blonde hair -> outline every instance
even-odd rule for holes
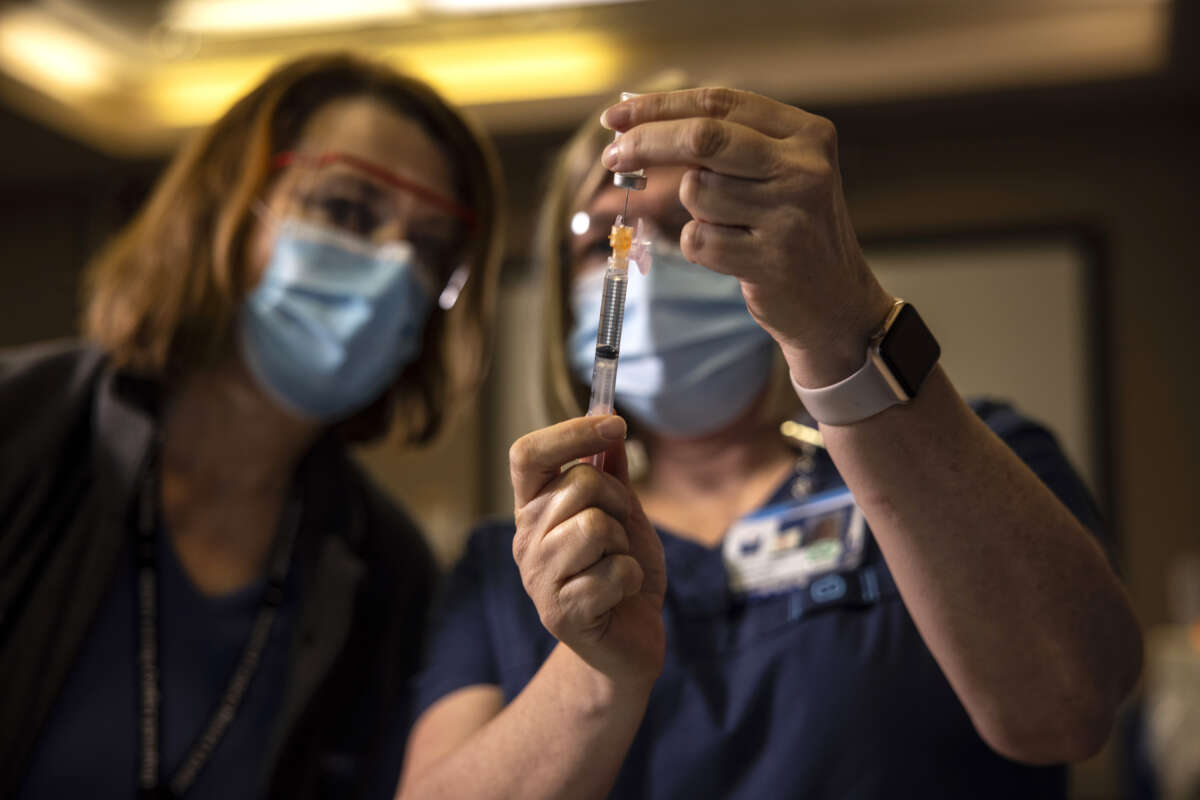
[[[447,153],[457,173],[460,202],[473,210],[475,222],[463,256],[472,273],[451,312],[433,314],[425,329],[422,351],[379,402],[342,425],[358,440],[380,434],[380,422],[364,425],[365,416],[382,417],[384,428],[394,400],[396,422],[405,441],[424,442],[436,436],[454,402],[479,385],[489,363],[489,332],[493,321],[499,258],[499,170],[489,143],[429,86],[383,65],[346,53],[306,56],[278,68],[178,152],[140,213],[93,262],[85,276],[82,327],[86,336],[107,351],[116,366],[167,379],[229,355],[236,312],[252,281],[244,257],[254,220],[252,209],[270,183],[272,156],[292,148],[315,112],[334,99],[369,98],[419,122]]]

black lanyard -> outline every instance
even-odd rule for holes
[[[271,552],[267,586],[247,642],[234,672],[212,716],[190,748],[167,787],[160,786],[160,731],[161,689],[158,658],[157,583],[156,535],[158,515],[157,466],[151,463],[143,483],[138,522],[137,587],[139,610],[139,636],[138,667],[140,682],[138,705],[140,728],[139,790],[141,798],[182,797],[191,787],[232,723],[260,662],[281,605],[300,519],[300,504],[295,496],[290,496],[284,507],[280,530]]]

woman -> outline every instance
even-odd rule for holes
[[[575,418],[524,436],[510,450],[516,524],[486,526],[475,534],[452,582],[421,689],[401,790],[401,797],[977,797],[1062,797],[1066,762],[1097,751],[1140,667],[1140,635],[1122,590],[1085,526],[1096,523],[1085,493],[1046,431],[993,404],[972,413],[936,364],[937,347],[911,310],[882,290],[862,257],[842,199],[833,128],[826,120],[757,95],[722,89],[638,96],[606,109],[604,124],[624,134],[614,145],[593,125],[567,148],[545,209],[551,342],[547,382],[562,406],[582,407],[595,346],[599,269],[609,248],[604,235],[625,199],[594,161],[617,173],[646,168],[648,187],[631,198],[632,213],[655,224],[658,245],[648,277],[631,272],[615,399],[648,451],[645,477],[632,484],[621,444],[626,424],[614,416]],[[800,445],[780,436],[780,399],[794,415],[798,392],[812,415]],[[861,375],[888,376],[904,390],[861,386]],[[607,475],[588,464],[564,465],[605,450]],[[781,354],[791,378],[771,367]]]
[[[353,56],[306,57],[277,69],[178,155],[140,214],[97,261],[88,275],[84,314],[87,345],[42,345],[3,354],[0,365],[0,666],[6,698],[0,716],[0,795],[22,797],[132,797],[139,791],[188,797],[341,796],[395,786],[405,683],[414,668],[434,578],[433,563],[414,525],[347,459],[346,444],[379,436],[394,421],[408,442],[428,441],[442,427],[451,406],[481,375],[496,278],[496,178],[490,151],[460,116],[424,84]]]

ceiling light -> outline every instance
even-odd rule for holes
[[[0,16],[0,67],[32,86],[48,93],[77,99],[84,95],[95,94],[117,88],[117,63],[109,51],[86,35],[35,9],[11,9]]]
[[[345,27],[398,21],[412,18],[417,10],[415,0],[172,0],[164,14],[164,24],[168,29],[196,34],[227,36]]]
[[[156,124],[172,128],[189,128],[204,125],[216,119],[239,97],[262,80],[271,69],[283,60],[280,55],[259,56],[163,65],[151,75],[144,86],[141,99],[147,112]]]
[[[609,37],[592,33],[550,32],[410,44],[369,52],[432,84],[456,105],[476,105],[596,94],[608,91],[618,76],[619,50]],[[212,121],[284,59],[280,54],[161,65],[146,81],[141,102],[156,124],[174,128],[196,127]]]
[[[543,10],[590,5],[613,4],[636,1],[634,0],[420,0],[422,8],[428,11],[453,14],[505,12]]]
[[[543,33],[510,35],[398,46],[389,49],[387,56],[401,68],[427,80],[457,105],[474,105],[596,94],[609,91],[617,77],[621,54],[616,44],[608,35],[580,32],[555,31]]]

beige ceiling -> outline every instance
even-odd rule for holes
[[[353,48],[391,61],[430,80],[495,132],[521,132],[568,125],[618,88],[636,89],[668,71],[690,82],[738,84],[797,102],[826,105],[1150,75],[1164,68],[1171,8],[1165,0],[908,0],[809,0],[805,2],[714,3],[653,0],[542,11],[449,16],[426,12],[388,22],[341,20],[316,29],[284,32],[236,31],[220,35],[198,34],[169,27],[160,3],[141,0],[97,4],[74,0],[43,0],[10,8],[0,16],[0,87],[7,102],[109,152],[147,154],[171,147],[183,132],[210,119],[280,60],[311,49]],[[310,0],[291,0],[292,9]]]

